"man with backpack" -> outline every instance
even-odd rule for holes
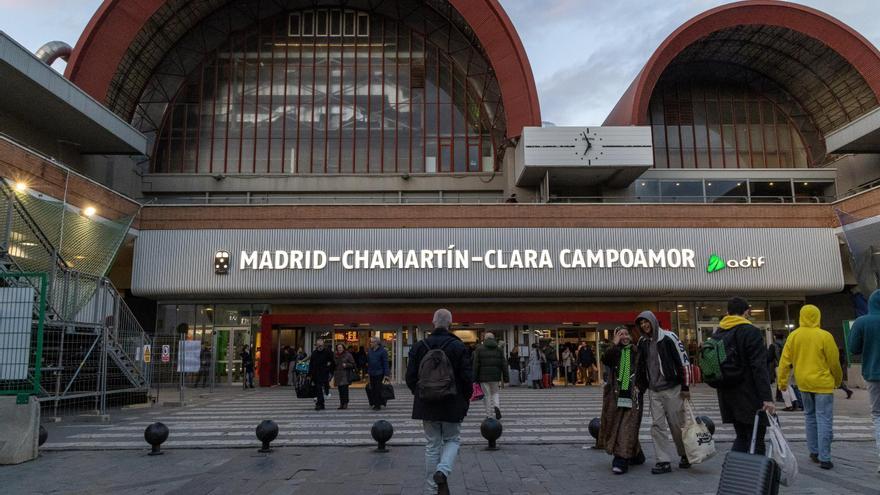
[[[410,349],[405,383],[414,395],[412,419],[422,419],[427,443],[425,448],[426,470],[426,493],[449,494],[448,480],[459,449],[461,423],[467,414],[474,381],[470,354],[462,341],[449,331],[452,320],[452,314],[446,309],[439,309],[433,314],[434,331]]]
[[[751,308],[745,299],[735,297],[728,300],[727,315],[720,321],[718,330],[701,347],[700,364],[704,382],[717,389],[719,407],[723,423],[733,424],[736,435],[731,451],[749,452],[756,413],[761,409],[775,415],[775,406],[770,386],[770,376],[767,367],[767,349],[762,331],[756,327],[747,319]],[[759,419],[756,441],[756,453],[763,455],[765,451],[764,437],[768,420],[762,415]]]
[[[880,290],[876,290],[869,296],[868,307],[868,314],[858,317],[851,329],[849,346],[853,355],[862,355],[862,374],[867,384],[875,433],[875,439],[878,452],[880,452]],[[880,473],[880,467],[876,470]]]
[[[684,424],[684,400],[690,397],[688,388],[690,383],[689,362],[685,347],[674,333],[661,328],[655,315],[650,311],[643,311],[637,318],[635,322],[641,333],[637,346],[638,361],[636,382],[647,384],[652,422],[651,432],[654,443],[657,462],[651,470],[652,474],[662,474],[671,472],[671,446],[667,429],[671,432],[676,451],[680,459],[679,468],[688,469],[691,465],[688,460],[682,439],[682,428]]]

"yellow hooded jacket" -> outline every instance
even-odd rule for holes
[[[838,348],[832,335],[819,327],[821,316],[820,310],[815,305],[804,305],[800,312],[800,326],[789,335],[784,347],[777,371],[778,387],[783,390],[787,389],[791,367],[793,367],[797,385],[801,391],[815,393],[831,394],[840,384],[842,379],[842,370],[840,366]]]

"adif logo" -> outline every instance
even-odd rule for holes
[[[215,253],[214,261],[215,269],[215,274],[227,274],[229,267],[229,253],[225,251],[219,251]]]
[[[712,273],[720,271],[726,268],[761,268],[766,262],[765,257],[758,257],[752,256],[744,258],[740,260],[730,260],[726,261],[715,253],[712,253],[709,258],[706,269],[707,273]]]

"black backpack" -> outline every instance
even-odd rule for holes
[[[457,390],[454,370],[450,361],[444,350],[451,340],[451,338],[438,348],[431,348],[427,341],[423,341],[428,351],[423,357],[419,365],[417,386],[420,399],[427,402],[442,402],[455,397]]]

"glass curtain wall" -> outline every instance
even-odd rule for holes
[[[493,172],[496,168],[496,154],[506,126],[497,80],[481,52],[453,27],[429,25],[427,21],[401,21],[374,13],[343,9],[315,9],[281,14],[263,20],[251,29],[234,33],[220,48],[207,57],[189,77],[168,106],[158,135],[152,171],[161,173],[250,174],[345,174]]]
[[[668,80],[659,83],[653,94],[650,105],[650,117],[653,134],[655,168],[804,168],[810,166],[812,160],[802,137],[787,111],[768,98],[751,90],[746,85],[707,83],[689,80],[685,81]]]

